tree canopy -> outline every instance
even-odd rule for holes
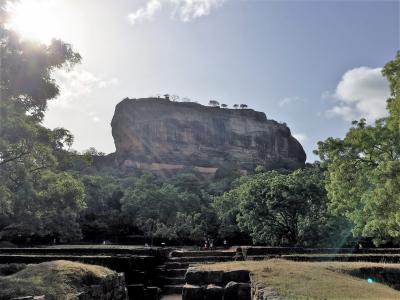
[[[354,225],[353,234],[371,238],[378,244],[386,240],[400,237],[400,51],[394,60],[386,64],[382,73],[389,81],[391,90],[391,96],[387,101],[388,117],[377,120],[374,124],[370,125],[363,119],[353,122],[353,127],[349,130],[344,139],[338,139],[330,138],[323,142],[319,142],[316,152],[320,157],[323,164],[327,169],[327,181],[326,186],[330,203],[331,210],[337,214],[346,216]]]
[[[3,193],[0,199],[3,212],[9,216],[13,223],[37,233],[44,234],[51,231],[67,238],[71,238],[71,233],[80,233],[65,226],[56,225],[57,222],[65,221],[76,222],[77,213],[84,207],[83,203],[84,198],[81,184],[68,174],[58,172],[56,168],[59,158],[63,155],[65,147],[72,145],[73,137],[66,129],[59,128],[54,130],[47,129],[41,125],[47,105],[47,101],[55,98],[59,92],[58,86],[52,76],[54,70],[60,68],[70,68],[81,60],[80,55],[72,50],[72,46],[59,40],[54,40],[48,45],[41,44],[35,41],[23,40],[14,32],[5,28],[7,13],[4,6],[6,1],[0,1],[0,60],[1,64],[0,85],[0,189]]]
[[[236,187],[215,200],[214,205],[222,222],[228,230],[233,231],[241,230],[248,231],[255,243],[274,245],[332,245],[334,235],[343,233],[339,231],[331,231],[333,223],[345,231],[345,222],[332,217],[327,211],[326,202],[326,194],[324,186],[324,178],[318,165],[314,167],[298,170],[291,173],[272,171],[260,172],[254,175],[239,180]]]

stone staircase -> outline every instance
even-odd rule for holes
[[[182,294],[182,290],[185,283],[185,275],[190,265],[197,264],[211,263],[229,261],[233,261],[237,252],[233,251],[220,251],[216,250],[194,251],[175,251],[177,250],[171,252],[165,264],[160,267],[160,279],[163,295],[174,295],[177,297]]]

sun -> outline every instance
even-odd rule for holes
[[[53,38],[58,38],[58,34],[60,31],[60,21],[56,19],[59,12],[57,9],[57,0],[22,0],[15,3],[10,3],[7,8],[10,14],[10,18],[7,24],[7,28],[18,32],[23,39],[36,40],[49,44]]]

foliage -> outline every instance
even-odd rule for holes
[[[193,174],[179,174],[167,180],[162,180],[153,174],[144,174],[135,181],[133,185],[125,190],[124,195],[121,199],[121,214],[123,218],[131,227],[136,228],[152,241],[154,237],[163,238],[168,240],[195,241],[200,240],[205,236],[215,234],[218,222],[214,213],[210,207],[210,198],[208,194],[204,189],[204,183],[197,177]]]
[[[326,210],[326,196],[323,177],[318,165],[311,168],[299,170],[286,174],[273,171],[258,173],[250,177],[241,179],[236,188],[215,199],[214,206],[224,227],[234,232],[240,229],[249,232],[255,243],[274,245],[317,245],[322,244],[324,239],[327,244],[333,241],[327,237],[329,226],[332,220]]]
[[[76,220],[76,214],[83,206],[83,190],[78,182],[71,176],[65,173],[58,173],[56,169],[58,163],[58,159],[65,155],[65,149],[72,145],[73,137],[67,130],[60,128],[51,131],[41,125],[47,105],[47,101],[56,97],[60,90],[52,77],[52,73],[55,69],[64,67],[69,68],[80,61],[80,55],[72,50],[72,46],[59,40],[53,40],[51,44],[46,45],[33,41],[23,40],[14,32],[7,30],[4,24],[7,17],[3,0],[0,4],[0,59],[1,63],[0,82],[0,189],[1,193],[0,200],[1,217],[8,216],[13,223],[11,227],[16,228],[24,228],[39,235],[47,234],[51,232],[69,239],[75,234],[79,237],[79,232]]]
[[[209,106],[218,107],[219,107],[220,103],[218,101],[214,100],[210,100],[208,104]]]
[[[327,170],[327,182],[326,186],[330,203],[331,210],[338,215],[345,215],[354,225],[353,234],[375,239],[376,245],[388,239],[400,237],[400,91],[400,51],[394,60],[388,63],[383,70],[383,74],[389,81],[391,89],[391,96],[386,103],[389,113],[388,117],[376,121],[374,125],[368,125],[365,119],[353,122],[353,127],[349,130],[344,139],[338,139],[330,138],[323,142],[319,142],[317,152]]]

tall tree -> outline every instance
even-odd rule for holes
[[[319,142],[317,152],[327,169],[327,189],[330,202],[330,207],[333,212],[346,216],[354,225],[353,234],[373,238],[376,245],[388,239],[400,237],[400,52],[398,52],[396,58],[385,66],[382,73],[390,81],[391,95],[387,102],[389,116],[376,121],[374,125],[368,125],[365,119],[353,122],[353,127],[349,130],[344,139],[338,139],[330,138],[323,142]]]
[[[40,196],[47,192],[51,193],[50,189],[53,185],[46,186],[39,183],[46,178],[50,178],[49,171],[55,172],[58,158],[63,152],[65,147],[72,145],[73,137],[67,130],[61,128],[53,130],[49,130],[41,125],[48,101],[56,97],[60,91],[51,73],[58,68],[69,68],[80,61],[80,55],[72,50],[72,46],[59,40],[54,40],[48,45],[41,44],[35,41],[23,40],[14,32],[6,29],[5,23],[8,16],[5,7],[7,1],[0,1],[0,143],[0,187],[5,196],[0,198],[1,206],[7,208],[2,210],[12,216],[13,221],[23,223],[29,227],[28,218],[19,217],[24,209],[33,216],[41,217],[40,210],[46,208],[38,205]],[[62,189],[67,195],[71,191],[67,189]],[[71,188],[76,184],[71,178]],[[81,206],[76,206],[75,208],[79,210]],[[80,195],[76,195],[78,202]],[[53,173],[55,177],[60,176]],[[61,214],[61,210],[56,210]]]
[[[276,171],[259,172],[251,176],[245,177],[235,182],[236,188],[215,199],[214,206],[222,223],[221,228],[228,237],[232,234],[237,235],[239,231],[248,232],[255,243],[271,245],[286,245],[341,246],[334,242],[347,230],[346,223],[338,218],[334,218],[327,212],[326,193],[324,186],[324,177],[319,166],[315,166],[289,173],[280,173]]]

